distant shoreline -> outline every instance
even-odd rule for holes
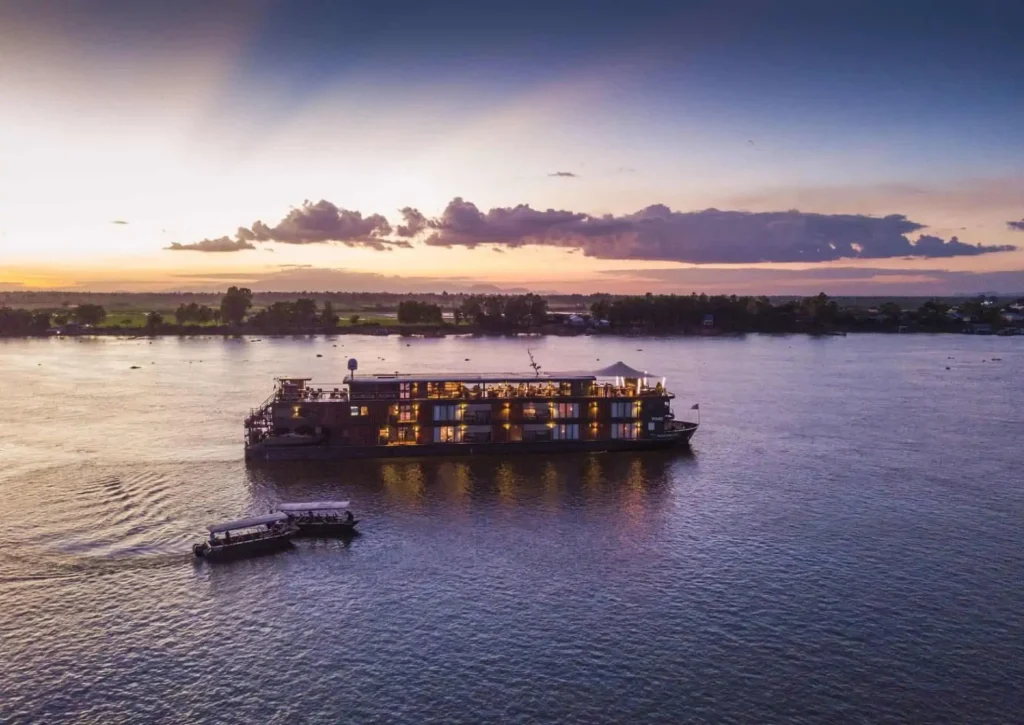
[[[387,327],[342,327],[332,330],[317,329],[307,330],[260,330],[228,329],[221,327],[192,327],[151,331],[135,328],[97,328],[72,332],[13,335],[0,335],[0,339],[50,339],[106,337],[135,339],[165,337],[193,338],[197,337],[256,338],[364,336],[433,339],[452,337],[514,337],[518,336],[553,337],[635,338],[662,337],[698,338],[735,337],[751,334],[778,335],[798,335],[812,337],[837,337],[860,334],[939,334],[1001,336],[991,332],[972,332],[968,330],[941,330],[890,326],[864,329],[796,330],[660,330],[656,329],[624,330],[602,330],[589,333],[579,330],[547,327],[515,330],[492,330],[470,325],[441,327],[403,326],[396,325]]]
[[[535,294],[473,296],[426,301],[412,297],[397,300],[397,306],[377,304],[371,309],[341,311],[329,300],[319,301],[311,296],[275,301],[264,307],[255,306],[252,290],[232,286],[215,306],[182,301],[176,308],[121,309],[124,300],[116,300],[118,308],[109,310],[100,304],[83,302],[72,308],[66,299],[58,307],[13,308],[0,306],[0,336],[21,337],[50,335],[141,336],[196,336],[347,335],[444,337],[450,335],[489,336],[529,335],[554,336],[679,336],[696,337],[760,333],[773,334],[843,335],[857,332],[898,333],[932,332],[1012,336],[1024,334],[1024,298],[1009,301],[984,296],[954,305],[931,299],[910,310],[891,300],[872,306],[843,307],[825,293],[798,300],[772,302],[768,297],[687,295],[637,295],[594,298],[588,306],[581,297],[568,309],[550,309],[547,299]]]

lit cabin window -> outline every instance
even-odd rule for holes
[[[578,424],[558,424],[552,428],[552,438],[555,440],[579,440],[579,428]]]
[[[434,428],[434,442],[445,443],[461,443],[463,440],[463,429],[455,426],[443,426]]]
[[[411,396],[411,383],[400,383],[399,390],[399,399],[409,399]]]
[[[405,443],[416,443],[416,432],[415,427],[399,427],[397,432],[399,441]]]
[[[414,405],[410,404],[402,404],[398,406],[397,414],[399,422],[413,422],[415,419]]]
[[[438,422],[453,421],[461,421],[463,416],[463,409],[457,405],[434,405],[433,412],[433,420]]]
[[[559,418],[579,418],[579,403],[559,403],[557,406],[557,411],[556,416]]]
[[[369,414],[369,410],[368,406],[351,406],[350,411],[350,415],[353,417],[357,417],[366,416]]]
[[[637,439],[637,426],[631,423],[616,423],[611,425],[611,437],[614,439]]]
[[[640,417],[640,412],[641,405],[640,401],[620,401],[611,403],[611,418],[636,418]]]

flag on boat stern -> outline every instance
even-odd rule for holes
[[[699,410],[699,403],[695,403],[691,408],[693,410]]]

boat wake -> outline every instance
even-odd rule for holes
[[[135,566],[158,566],[163,561],[174,561],[188,550],[194,533],[190,528],[188,511],[175,511],[173,492],[180,484],[161,471],[142,470],[89,475],[79,469],[50,470],[34,487],[14,491],[15,517],[20,523],[0,535],[0,544],[7,553],[6,563],[0,565],[0,580],[16,571],[43,572],[43,576],[75,575],[84,571],[91,572]],[[71,477],[79,479],[70,486]]]

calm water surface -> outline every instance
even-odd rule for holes
[[[50,340],[0,342],[0,388],[6,417],[0,442],[0,722],[405,722],[1012,723],[1024,713],[1024,340],[947,335],[828,338],[403,340],[398,338]],[[356,355],[365,371],[528,370],[527,343],[545,369],[581,369],[621,361],[667,374],[680,410],[699,399],[704,420],[690,454],[606,454],[249,467],[242,461],[242,417],[270,393],[272,376],[290,374],[340,382],[347,356]],[[351,497],[365,533],[350,544],[301,542],[293,552],[224,566],[195,564],[188,551],[210,521],[265,511],[277,501]]]

